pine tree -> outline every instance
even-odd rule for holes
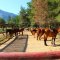
[[[57,27],[55,26],[60,25],[60,0],[48,0],[48,9],[50,21],[50,24],[54,24],[51,26],[53,26]]]

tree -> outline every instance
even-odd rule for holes
[[[33,18],[35,21],[36,22],[38,23],[36,24],[42,25],[46,25],[46,27],[48,23],[49,25],[51,22],[56,23],[56,22],[60,22],[60,0],[32,0],[32,6]]]
[[[35,23],[35,22],[33,18],[32,6],[32,1],[27,3],[28,6],[27,10],[28,18],[30,19],[31,25],[32,27]]]
[[[5,23],[6,23],[4,19],[2,18],[0,18],[0,26],[4,32]]]
[[[21,27],[29,27],[31,23],[30,24],[30,19],[28,18],[28,14],[26,10],[26,8],[25,10],[22,6],[21,8],[20,15],[19,14],[20,19],[20,23]]]
[[[13,23],[13,18],[9,16],[9,18],[7,22],[9,24],[13,24],[14,22]]]
[[[46,0],[32,0],[32,6],[33,18],[38,25],[38,22],[40,26],[41,25],[45,24],[46,21],[47,23],[46,19],[47,21],[48,13],[48,1]]]
[[[19,19],[19,15],[17,15],[17,16],[13,18],[13,20],[15,27],[19,27],[19,21],[20,23]]]
[[[56,23],[59,23],[60,22],[60,0],[48,0],[48,12],[49,12],[50,23],[52,24],[52,26],[56,26]],[[54,23],[52,24],[52,22]],[[54,25],[53,25],[54,24]]]
[[[2,18],[0,18],[0,25],[1,27],[5,25],[5,20]]]
[[[9,16],[9,20],[8,18],[7,24],[10,25],[6,27],[10,27],[9,26],[13,28],[13,27],[15,24],[15,18]]]
[[[48,9],[50,15],[49,16],[54,18],[58,15],[60,11],[59,0],[48,0],[48,7],[49,11]]]

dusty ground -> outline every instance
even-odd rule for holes
[[[44,45],[43,37],[41,40],[37,40],[36,35],[34,39],[34,35],[33,37],[29,31],[25,31],[24,34],[28,34],[28,42],[26,52],[41,52],[54,51],[59,51],[60,49],[60,36],[58,35],[57,34],[56,45],[58,46],[54,47],[52,46],[51,43],[51,38],[48,38],[47,44],[49,45],[47,46]]]

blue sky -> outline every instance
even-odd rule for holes
[[[18,14],[20,10],[21,6],[27,8],[27,2],[32,1],[30,0],[0,0],[0,10],[2,10],[16,14]]]

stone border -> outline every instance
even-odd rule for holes
[[[18,37],[13,37],[13,38],[9,40],[0,46],[0,52],[5,48],[17,38]]]
[[[24,48],[23,52],[26,52],[26,50],[28,42],[28,35],[26,35],[27,37],[26,43]]]

